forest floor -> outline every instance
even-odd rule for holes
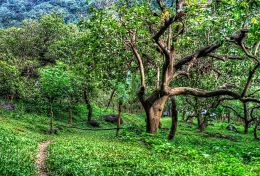
[[[115,131],[100,131],[82,130],[70,128],[63,128],[56,134],[49,135],[45,132],[48,127],[48,117],[35,114],[30,114],[22,112],[18,112],[0,111],[0,175],[34,176],[39,175],[61,176],[64,175],[90,176],[113,175],[117,176],[124,175],[132,176],[137,175],[165,176],[172,175],[233,175],[238,176],[251,175],[257,176],[260,171],[260,142],[253,139],[252,128],[249,135],[232,132],[226,130],[227,123],[214,123],[214,126],[209,126],[207,132],[199,133],[196,128],[196,125],[191,126],[181,121],[178,126],[178,130],[174,141],[167,141],[167,134],[168,130],[162,130],[156,135],[150,135],[143,132],[144,119],[142,115],[138,115],[124,114],[124,127],[132,130],[121,130],[120,137],[115,137]],[[113,127],[115,126],[102,121],[98,116],[106,113],[102,111],[98,115],[94,113],[95,118],[101,122],[102,128]],[[162,118],[163,127],[168,128],[170,124],[170,118]],[[215,134],[223,134],[226,136],[231,136],[233,140],[222,138]],[[65,126],[66,118],[63,122],[56,122],[56,126],[61,125]],[[78,127],[91,128],[82,122]],[[241,124],[235,124],[239,131],[243,130]],[[74,119],[74,123],[81,119]]]

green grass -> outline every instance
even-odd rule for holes
[[[37,155],[37,148],[39,143],[47,139],[51,139],[51,144],[47,147],[48,154],[46,159],[48,172],[53,176],[68,175],[87,176],[116,175],[141,175],[160,175],[164,176],[171,175],[232,175],[236,176],[253,175],[258,175],[260,166],[260,142],[254,141],[251,128],[250,134],[246,135],[239,133],[230,132],[225,129],[227,124],[223,123],[219,123],[208,127],[207,132],[212,134],[216,133],[220,133],[234,137],[237,141],[232,141],[214,137],[209,137],[204,133],[199,133],[195,126],[188,129],[187,124],[180,122],[178,128],[175,140],[170,142],[166,139],[168,130],[162,130],[158,135],[149,135],[143,132],[144,119],[141,115],[124,114],[124,123],[123,127],[129,127],[134,126],[134,130],[123,129],[119,138],[115,138],[115,131],[89,131],[73,129],[65,129],[61,131],[56,135],[47,135],[46,130],[48,127],[48,117],[34,114],[15,112],[0,112],[0,175],[36,175],[36,168],[34,162]],[[102,121],[102,115],[112,113],[112,110],[107,111],[94,107],[94,116],[101,124],[103,128],[111,127],[115,126]],[[75,123],[80,122],[84,122],[84,112],[73,120]],[[170,118],[162,118],[163,127],[170,127]],[[80,127],[86,127],[85,123],[80,123]],[[58,124],[65,124],[66,118],[64,120]],[[237,128],[242,132],[242,127]]]
[[[36,157],[38,144],[41,141],[45,138],[43,135],[39,134],[40,129],[40,125],[43,119],[37,119],[40,117],[29,115],[20,116],[13,114],[7,114],[9,115],[8,119],[6,115],[0,115],[0,175],[4,175],[8,176],[13,175],[35,175],[35,168],[34,161]],[[26,118],[29,121],[22,121]],[[39,125],[36,124],[39,123]]]

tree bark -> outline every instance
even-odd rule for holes
[[[184,122],[185,121],[185,117],[186,113],[184,109],[182,112],[182,121]]]
[[[245,120],[244,123],[244,134],[248,134],[249,128],[249,121]]]
[[[70,106],[69,110],[68,123],[69,124],[71,125],[72,123],[72,110]]]
[[[123,102],[119,101],[118,106],[118,112],[117,125],[116,136],[120,135],[119,134],[119,132],[121,125],[121,117],[122,103]]]
[[[205,126],[203,122],[202,117],[200,113],[197,114],[198,124],[198,128],[200,132],[203,132],[205,128]]]
[[[172,97],[172,121],[170,132],[168,138],[169,140],[173,140],[174,139],[177,128],[178,118],[178,113],[177,108],[176,101],[174,97]]]
[[[91,121],[92,115],[93,110],[89,99],[87,94],[87,90],[85,88],[84,93],[84,99],[85,103],[87,106],[88,113],[87,116],[87,122],[90,122]]]
[[[144,104],[144,108],[146,113],[146,132],[151,133],[157,133],[158,127],[159,129],[160,119],[162,115],[165,104],[169,97],[170,96],[162,96],[154,101],[154,103],[152,103],[152,105],[147,104],[151,102]]]

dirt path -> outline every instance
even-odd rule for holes
[[[49,140],[47,141],[45,141],[40,144],[38,149],[38,153],[37,160],[36,159],[37,170],[38,176],[48,176],[48,173],[46,171],[46,166],[45,162],[46,154],[46,149],[50,142]]]

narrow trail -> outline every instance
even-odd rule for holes
[[[36,162],[37,168],[37,172],[38,176],[48,176],[48,173],[46,171],[46,167],[45,160],[46,156],[47,152],[46,154],[46,149],[50,142],[49,140],[42,142],[39,146],[38,150],[38,154]]]

